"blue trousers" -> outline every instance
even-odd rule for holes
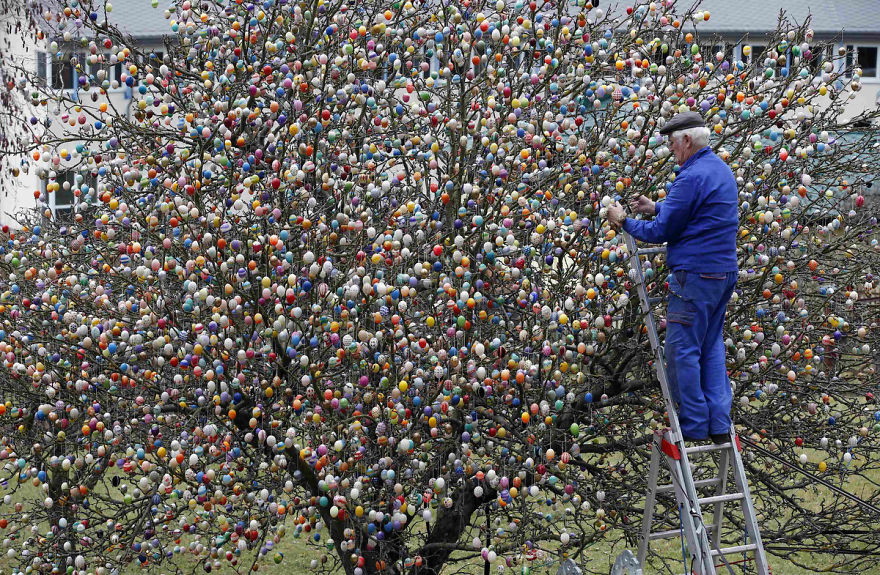
[[[705,439],[710,434],[723,434],[729,431],[731,424],[730,414],[732,394],[727,376],[722,332],[726,313],[726,307],[737,282],[737,272],[717,273],[705,273],[679,270],[669,274],[668,279],[670,292],[667,313],[665,352],[670,391],[679,409],[678,414],[682,431],[686,436],[696,439]]]

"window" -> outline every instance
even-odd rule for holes
[[[846,72],[849,77],[854,67],[862,67],[862,78],[877,78],[877,72],[878,46],[859,46],[847,45],[846,50]]]
[[[474,65],[472,61],[470,67],[473,73],[475,78],[479,76],[482,72],[486,71],[488,59],[482,60],[478,64]],[[483,56],[479,54],[475,55]]]
[[[142,58],[138,58],[137,63],[138,67],[150,67],[154,68],[154,74],[158,72],[158,68],[163,64],[163,59],[164,55],[162,51],[151,51]]]
[[[73,89],[74,85],[77,80],[75,67],[71,62],[72,54],[64,54],[59,57],[57,56],[52,59],[51,68],[51,88],[56,89]]]
[[[123,69],[123,63],[110,64],[110,55],[106,54],[103,59],[94,64],[89,63],[88,57],[83,54],[65,54],[60,57],[51,55],[45,52],[38,52],[36,59],[36,69],[37,81],[40,86],[48,86],[56,90],[69,90],[79,86],[79,76],[83,74],[89,76],[89,82],[92,87],[100,87],[101,83],[97,79],[99,70],[106,69],[104,80],[111,82],[115,80],[120,81]],[[77,66],[71,65],[71,56],[76,56]],[[159,57],[161,63],[161,53]]]
[[[714,72],[716,75],[725,76],[730,69],[730,63],[732,60],[732,47],[728,44],[716,44],[711,47],[711,52],[704,59],[704,61],[711,62],[714,67]],[[719,61],[716,56],[719,52],[723,55],[722,60]],[[725,61],[727,64],[725,67]]]
[[[764,57],[763,55],[766,50],[766,46],[756,45],[744,45],[742,51],[742,61],[748,66],[756,62],[759,66],[763,61]],[[746,47],[750,47],[750,53],[746,54]]]
[[[430,78],[438,73],[440,68],[440,61],[436,54],[436,48],[426,45],[423,53],[429,64],[427,69],[422,68],[420,73],[423,79],[427,79]]]
[[[120,85],[121,88],[122,84],[122,79],[121,79],[123,71],[123,66],[121,62],[116,64],[112,68],[112,74],[110,78],[110,81],[116,80]]]
[[[36,69],[38,85],[45,86],[49,77],[48,66],[48,54],[41,51],[37,52]]]
[[[652,53],[652,60],[654,64],[661,65],[665,65],[666,55],[662,49],[662,44],[657,43]]]
[[[803,63],[810,71],[813,76],[821,75],[824,62],[828,60],[830,53],[830,46],[816,46],[811,52],[809,59],[804,58]]]
[[[532,57],[531,74],[539,74],[542,66],[543,66],[543,55],[542,51],[532,48],[529,52]]]
[[[97,181],[96,177],[90,174],[82,175],[73,170],[58,171],[55,179],[43,180],[42,185],[43,197],[52,213],[53,217],[71,217],[76,201],[75,189],[85,191],[95,187]],[[50,183],[57,183],[59,187],[49,194]]]
[[[89,88],[99,87],[103,83],[99,79],[99,72],[103,67],[101,63],[91,64],[87,56],[81,63],[82,72],[88,79],[88,84]]]

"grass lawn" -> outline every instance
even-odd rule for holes
[[[306,544],[306,533],[300,538],[295,538],[291,527],[287,534],[259,567],[259,572],[271,575],[285,575],[311,572],[310,560],[320,556],[319,550]],[[880,575],[880,564],[865,570],[852,570],[844,564],[835,564],[832,555],[822,554],[800,553],[797,558],[805,564],[815,566],[809,571],[778,557],[769,555],[768,560],[775,575],[796,575],[821,572],[834,573],[850,573],[856,575]],[[602,541],[589,547],[578,559],[578,564],[586,567],[585,573],[608,573],[615,557],[626,548],[619,531],[611,530],[608,534],[609,541]],[[645,569],[646,575],[665,573],[680,574],[684,572],[680,539],[653,542],[652,549],[659,555]],[[551,553],[526,563],[532,575],[554,575],[559,565],[557,556]],[[147,572],[157,575],[176,572],[169,564],[140,566],[136,561],[121,570],[122,575]],[[43,498],[39,488],[28,483],[15,490],[14,500],[33,504]],[[483,574],[482,560],[471,559],[444,570],[444,575],[463,573]],[[175,558],[183,573],[205,574],[196,557],[184,552]],[[856,477],[845,486],[851,493],[865,495],[876,487],[869,481]],[[0,558],[0,575],[12,574],[12,562],[3,554]],[[749,563],[734,564],[734,571],[737,575],[755,572]],[[240,557],[238,569],[248,569],[253,558],[253,552]],[[521,574],[522,566],[500,570],[497,566],[492,569],[492,573]],[[820,492],[820,496],[810,499],[806,506],[818,509],[826,493]],[[271,558],[276,551],[283,553],[284,560],[276,565]],[[11,491],[12,485],[6,489],[0,488],[0,496]],[[20,539],[13,542],[12,547],[18,550],[21,544]],[[729,573],[722,566],[718,571],[719,575]],[[40,534],[46,531],[46,525],[40,525]],[[224,567],[222,572],[233,573],[231,569]],[[711,513],[706,514],[707,523],[711,521]],[[859,461],[857,457],[851,464],[858,466]],[[9,519],[7,507],[2,514]],[[880,532],[880,518],[876,526]],[[735,561],[742,556],[727,559]]]

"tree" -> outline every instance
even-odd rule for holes
[[[145,63],[98,3],[70,4],[60,22],[80,22],[91,65],[106,66],[104,50],[123,57],[136,102],[131,118],[89,100],[30,86],[35,119],[46,118],[48,101],[68,109],[71,131],[43,133],[28,153],[54,194],[59,165],[75,166],[76,214],[60,222],[48,210],[21,214],[21,230],[4,230],[0,346],[3,357],[3,470],[11,487],[34,484],[39,496],[8,494],[1,526],[20,535],[7,551],[17,565],[102,575],[125,563],[173,565],[192,554],[207,571],[280,557],[273,549],[287,532],[315,546],[315,569],[353,573],[434,573],[476,556],[500,567],[521,567],[534,550],[581,556],[602,540],[632,544],[640,522],[651,430],[664,426],[663,406],[627,268],[625,245],[604,220],[604,207],[643,192],[661,200],[676,169],[656,130],[678,110],[702,110],[715,134],[711,146],[729,163],[741,187],[740,282],[728,313],[728,355],[740,433],[839,486],[875,478],[880,459],[873,403],[877,336],[876,223],[860,192],[878,170],[872,128],[855,130],[878,112],[839,122],[848,96],[861,86],[840,53],[823,62],[808,25],[782,19],[768,50],[748,64],[704,51],[690,27],[710,15],[659,1],[608,14],[591,4],[465,2],[457,5],[266,1],[261,4],[180,1],[168,12],[172,39],[162,62]],[[871,512],[746,449],[763,536],[770,552],[797,563],[790,547],[817,548],[865,565],[879,544]],[[649,262],[652,293],[663,295],[665,266],[660,255]],[[99,86],[99,72],[83,72],[82,87]],[[743,536],[733,513],[728,539]]]

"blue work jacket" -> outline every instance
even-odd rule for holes
[[[696,152],[682,164],[665,200],[655,205],[656,214],[653,220],[638,220],[627,218],[622,228],[638,240],[654,244],[667,243],[667,265],[674,270],[717,273],[737,271],[738,267],[736,247],[738,224],[738,191],[735,179],[728,165],[706,146]]]

